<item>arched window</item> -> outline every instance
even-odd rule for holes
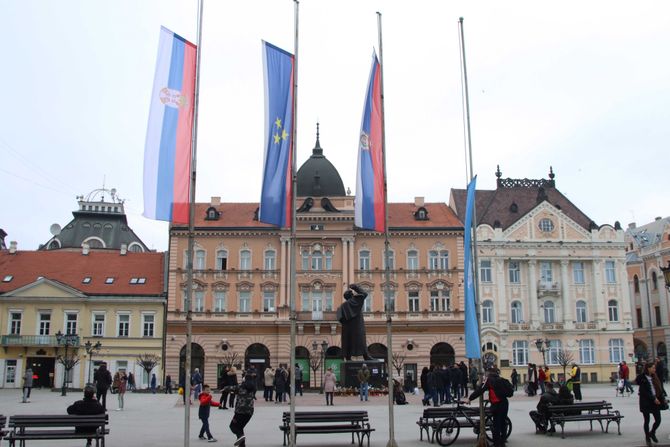
[[[143,247],[139,244],[135,242],[134,242],[129,245],[128,250],[130,252],[138,253],[144,251]]]
[[[622,339],[610,339],[609,342],[609,351],[610,363],[617,364],[624,360],[624,343]]]
[[[555,321],[555,307],[553,301],[546,301],[544,305],[544,322],[547,323],[554,323]]]
[[[264,270],[271,271],[276,269],[276,251],[272,249],[268,250],[266,250],[264,254]]]
[[[485,324],[493,323],[493,303],[491,300],[487,300],[482,303],[482,323]]]
[[[225,250],[217,250],[216,255],[216,268],[220,270],[227,270],[228,252]]]
[[[611,322],[615,322],[619,321],[618,308],[618,302],[615,300],[609,300],[608,303],[608,311],[609,321]]]
[[[528,342],[524,340],[517,340],[513,342],[513,364],[518,366],[522,365],[526,365],[528,362]]]
[[[407,253],[407,266],[408,270],[418,270],[419,268],[418,255],[418,251],[416,250],[409,250]]]
[[[240,251],[240,270],[251,270],[251,251],[247,249],[243,249],[245,250]]]
[[[658,290],[658,279],[656,271],[653,271],[651,275],[652,283],[652,289],[654,290]]]
[[[639,279],[637,275],[634,275],[633,281],[634,283],[634,293],[640,293],[640,290]]]
[[[523,310],[522,303],[519,301],[513,301],[511,304],[511,322],[514,324],[518,324],[523,323]]]
[[[359,253],[359,270],[364,271],[369,271],[370,269],[370,251],[368,250],[361,250]]]
[[[587,322],[587,311],[586,302],[582,300],[578,300],[576,304],[576,321],[579,323],[583,323]]]
[[[595,364],[594,345],[594,341],[589,339],[579,341],[580,361],[581,364]]]

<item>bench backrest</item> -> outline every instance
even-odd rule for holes
[[[108,424],[108,414],[102,414],[100,415],[20,415],[10,416],[9,421],[9,428],[53,427],[97,427]]]
[[[594,411],[610,410],[613,408],[611,403],[604,401],[597,402],[583,402],[575,404],[567,405],[559,405],[549,404],[546,409],[550,412],[562,412],[567,411],[571,412]]]
[[[368,411],[342,411],[340,412],[295,412],[295,422],[368,422]],[[290,413],[284,411],[283,416],[283,421],[286,425],[290,423]]]

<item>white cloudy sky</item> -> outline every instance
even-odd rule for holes
[[[300,5],[298,163],[308,158],[315,139],[315,122],[321,121],[321,145],[342,176],[345,186],[354,189],[356,151],[366,81],[373,47],[377,45],[376,10],[383,13],[388,180],[390,201],[412,201],[414,196],[425,196],[427,201],[448,201],[450,187],[463,188],[465,183],[457,18],[465,17],[475,171],[481,188],[495,188],[494,167],[500,163],[504,176],[541,178],[553,164],[559,189],[598,223],[645,223],[667,213],[668,141],[670,137],[670,4],[662,1],[567,1],[556,3],[529,1],[457,1],[303,0]],[[66,224],[77,205],[74,197],[105,185],[116,188],[126,201],[130,225],[151,248],[167,248],[167,224],[149,221],[141,216],[143,149],[159,30],[161,24],[195,42],[197,0],[41,0],[0,0],[0,34],[4,40],[0,116],[0,225],[22,249],[34,249],[49,238],[50,223]],[[203,32],[197,197],[200,202],[219,195],[225,201],[257,201],[260,194],[264,119],[261,38],[293,52],[293,2],[289,0],[205,1]]]

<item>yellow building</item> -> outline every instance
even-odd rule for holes
[[[124,370],[135,373],[137,387],[148,384],[145,375],[136,361],[139,354],[150,353],[161,357],[164,334],[163,253],[129,252],[124,248],[120,250],[91,250],[86,243],[81,250],[17,251],[14,244],[7,250],[0,250],[0,354],[0,387],[19,388],[26,368],[30,366],[37,377],[35,387],[61,387],[64,379],[64,369],[58,358],[67,355],[79,360],[69,374],[68,381],[70,387],[81,388],[87,383],[100,362],[106,362],[110,371]],[[86,353],[85,344],[90,341],[93,346],[100,341],[101,349],[92,356]],[[153,371],[161,384],[162,370],[160,363]],[[59,334],[71,334],[67,347]]]

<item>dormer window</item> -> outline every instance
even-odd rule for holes
[[[428,213],[425,207],[419,207],[417,211],[414,214],[415,220],[422,221],[428,220]]]
[[[91,283],[91,277],[84,277],[82,281],[83,284],[87,284]]]
[[[220,216],[220,212],[215,209],[217,208],[213,207],[209,207],[206,212],[206,215],[205,220],[219,220]]]
[[[13,275],[7,275],[3,278],[3,282],[9,282],[13,279]]]
[[[509,210],[510,210],[511,213],[517,213],[518,211],[518,206],[514,201],[510,206]]]
[[[105,281],[105,284],[113,284],[114,282],[114,278],[112,277],[107,277]]]

